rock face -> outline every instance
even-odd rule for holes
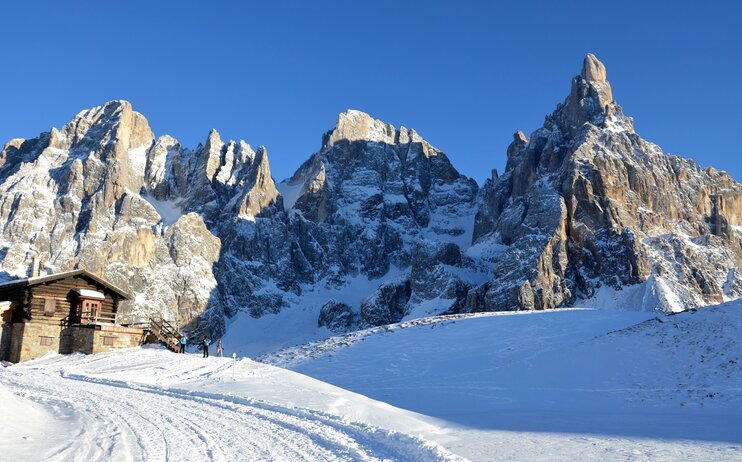
[[[131,317],[162,315],[182,325],[199,318],[207,306],[214,306],[214,313],[221,313],[214,269],[221,256],[221,242],[211,223],[218,221],[221,216],[252,216],[269,207],[279,197],[270,177],[264,151],[255,154],[246,144],[219,144],[216,132],[210,134],[206,145],[193,152],[183,149],[173,138],[165,136],[155,140],[145,118],[124,101],[113,101],[103,106],[82,112],[60,130],[55,129],[32,140],[13,140],[5,145],[0,153],[0,219],[4,224],[2,234],[2,268],[6,277],[29,275],[32,261],[40,262],[45,271],[60,271],[82,266],[137,294],[123,311]],[[209,177],[209,168],[216,168],[219,174]],[[214,316],[217,327],[222,321],[219,316]]]
[[[302,164],[293,176],[279,185],[283,211],[244,222],[220,235],[229,248],[222,261],[236,284],[240,281],[252,281],[251,290],[231,297],[235,305],[247,306],[254,315],[276,311],[290,304],[307,291],[340,289],[353,279],[362,278],[381,283],[392,274],[405,273],[401,279],[409,281],[409,269],[416,262],[415,245],[430,240],[468,245],[475,212],[478,187],[474,181],[459,174],[451,165],[445,154],[435,149],[412,130],[394,128],[358,111],[349,111],[340,115],[336,127],[324,135],[320,150]],[[392,316],[383,319],[399,320],[410,310],[404,302]],[[271,278],[277,290],[263,291],[264,281],[256,275]],[[355,301],[352,305],[354,323],[362,317],[362,308]],[[432,260],[430,269],[443,262]]]
[[[494,267],[493,279],[480,290],[484,295],[480,308],[488,310],[554,308],[593,296],[600,287],[620,288],[645,282],[644,294],[635,301],[637,308],[657,308],[673,311],[739,297],[739,277],[735,270],[741,261],[740,233],[737,229],[742,188],[725,173],[700,169],[694,162],[662,153],[659,147],[645,141],[634,132],[633,122],[613,99],[605,68],[593,55],[586,56],[581,74],[573,79],[570,96],[545,120],[544,126],[532,134],[529,141],[519,132],[508,149],[507,169],[501,177],[488,180],[482,191],[473,242],[496,242],[508,247]]]
[[[351,307],[344,303],[336,300],[330,300],[323,305],[320,311],[318,322],[318,327],[324,327],[336,333],[348,332],[358,325],[358,319]]]
[[[381,281],[391,271],[405,273],[415,262],[414,246],[429,239],[467,245],[475,213],[478,187],[474,181],[457,173],[443,153],[435,149],[412,130],[396,129],[356,110],[341,114],[336,127],[323,137],[322,147],[279,190],[271,177],[267,152],[263,146],[254,151],[247,142],[224,141],[214,129],[194,151],[184,148],[171,136],[154,137],[145,118],[122,100],[82,112],[60,130],[55,129],[32,140],[11,140],[0,153],[0,218],[3,222],[1,263],[6,277],[29,275],[33,262],[41,262],[45,271],[58,271],[82,266],[137,294],[135,299],[122,307],[124,314],[135,319],[159,314],[183,326],[222,331],[225,318],[242,311],[257,317],[292,305],[306,291],[344,287],[353,277]],[[347,330],[360,323],[360,305],[326,303],[320,314],[320,324],[334,330]],[[399,320],[409,310],[402,304],[384,320]],[[440,262],[426,255],[425,262],[434,267]],[[424,288],[425,296],[433,296],[436,289]],[[409,292],[410,276],[402,275]]]
[[[742,296],[742,279],[736,270],[742,262],[742,187],[727,175],[663,152],[634,133],[633,122],[614,100],[604,64],[588,54],[567,98],[529,138],[518,131],[507,151],[507,167],[501,176],[495,171],[482,187],[456,171],[446,156],[412,130],[396,128],[355,110],[340,114],[336,126],[322,137],[321,147],[286,181],[276,185],[271,175],[267,151],[240,141],[224,141],[214,129],[194,151],[169,136],[154,137],[145,118],[122,100],[82,112],[63,127],[30,140],[12,139],[0,151],[0,259],[3,278],[28,275],[36,261],[48,272],[84,266],[136,295],[122,310],[131,319],[160,314],[181,326],[221,333],[227,319],[242,312],[257,317],[295,308],[313,313],[310,328],[324,327],[336,332],[445,312],[539,309],[598,302],[612,291],[621,290],[627,307],[673,311]]]
[[[362,301],[360,313],[362,321],[365,326],[377,326],[397,322],[403,318],[407,313],[407,304],[411,295],[411,291],[410,282],[406,280],[391,281],[384,284],[374,293]]]
[[[445,155],[431,146],[412,130],[394,128],[358,111],[349,111],[340,115],[336,128],[324,136],[322,149],[303,164],[291,178],[282,184],[286,204],[310,222],[309,226],[321,228],[327,241],[338,243],[322,260],[324,266],[337,265],[343,273],[362,273],[374,279],[385,275],[393,265],[402,268],[410,265],[409,244],[430,234],[436,239],[465,243],[469,239],[467,226],[472,219],[478,187],[474,181],[461,175],[454,169]]]

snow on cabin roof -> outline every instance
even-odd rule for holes
[[[93,290],[88,289],[84,289],[80,288],[82,289],[77,289],[75,290],[79,295],[82,298],[98,299],[103,300],[105,299],[105,295],[101,292]]]
[[[86,270],[80,269],[69,271],[39,276],[8,281],[0,284],[0,290],[7,288],[32,286],[65,278],[71,276],[77,276],[79,275],[87,277],[100,284],[106,287],[123,299],[128,301],[132,297],[124,290],[106,281],[100,277]]]

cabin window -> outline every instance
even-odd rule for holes
[[[43,346],[50,346],[52,345],[53,337],[45,336],[41,336],[39,337],[40,341],[40,345]]]
[[[44,315],[47,316],[51,316],[55,313],[56,309],[56,300],[54,299],[45,299],[44,302]]]
[[[104,336],[103,339],[103,345],[106,346],[113,346],[114,344],[114,337],[110,336]]]

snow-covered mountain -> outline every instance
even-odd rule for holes
[[[491,281],[478,289],[472,307],[496,310],[515,306],[528,309],[552,308],[595,296],[595,292],[641,284],[641,288],[633,287],[631,304],[646,309],[676,311],[740,297],[742,280],[736,270],[742,260],[742,235],[738,227],[742,210],[742,186],[727,175],[712,168],[702,169],[692,161],[667,154],[635,133],[632,121],[613,98],[604,65],[592,55],[586,56],[581,74],[573,79],[570,94],[528,139],[519,131],[509,148],[506,171],[500,178],[496,174],[484,185],[473,238],[475,243],[497,242],[507,246],[507,250],[496,262]]]
[[[660,148],[641,139],[613,97],[603,64],[589,54],[580,75],[573,79],[570,95],[528,140],[520,131],[509,148],[505,174],[493,176],[482,188],[454,168],[448,158],[411,129],[395,128],[356,110],[340,114],[336,126],[323,136],[321,147],[289,179],[277,184],[271,176],[267,151],[242,141],[223,141],[214,129],[194,151],[183,147],[172,136],[155,137],[144,117],[123,100],[81,112],[69,124],[31,140],[11,139],[0,152],[0,266],[6,278],[27,275],[36,268],[53,272],[83,266],[136,294],[125,310],[132,318],[159,314],[176,322],[221,331],[228,319],[252,319],[276,314],[294,330],[286,338],[300,332],[339,332],[437,313],[551,308],[609,297],[617,290],[627,290],[638,308],[671,311],[740,297],[742,280],[735,270],[742,258],[741,186],[725,174],[661,152]]]

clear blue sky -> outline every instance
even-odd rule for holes
[[[569,92],[570,79],[579,72],[584,54],[593,51],[606,65],[615,96],[642,136],[669,151],[730,172],[738,180],[742,179],[740,135],[742,100],[742,9],[737,2],[504,2],[358,1],[236,2],[147,2],[30,1],[1,3],[0,49],[3,63],[0,73],[0,144],[14,137],[31,137],[67,122],[78,111],[114,99],[127,99],[147,117],[156,135],[171,134],[189,148],[204,140],[213,126],[226,138],[243,138],[254,146],[266,144],[275,179],[284,179],[319,147],[322,133],[333,126],[339,113],[348,108],[359,109],[392,124],[411,127],[448,154],[459,171],[482,181],[493,167],[503,170],[506,148],[517,129],[530,134]]]

